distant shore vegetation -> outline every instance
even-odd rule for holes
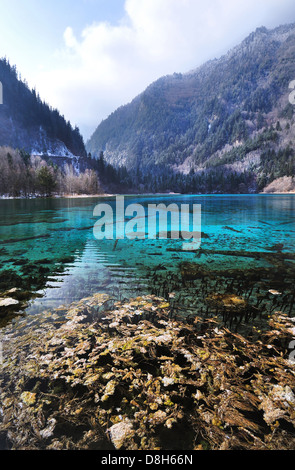
[[[63,195],[84,194],[89,195],[103,193],[98,176],[96,171],[92,169],[87,169],[83,172],[78,172],[72,164],[66,164],[61,168],[49,161],[46,161],[39,156],[33,156],[22,150],[16,150],[9,147],[0,147],[0,195],[8,197],[49,197],[55,195]]]

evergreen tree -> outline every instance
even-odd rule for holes
[[[40,192],[45,196],[51,196],[56,186],[56,182],[52,168],[50,168],[46,165],[47,166],[43,166],[38,170],[37,175],[37,182]]]

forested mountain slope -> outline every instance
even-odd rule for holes
[[[129,104],[118,109],[100,124],[87,144],[87,150],[97,157],[103,150],[105,160],[115,166],[127,168],[141,184],[143,188],[151,190],[171,190],[209,192],[254,192],[260,190],[277,178],[294,176],[294,147],[295,127],[293,115],[295,107],[289,100],[290,93],[289,84],[295,77],[295,23],[271,30],[261,27],[251,34],[239,45],[220,58],[210,61],[198,68],[185,74],[176,74],[160,78]]]
[[[3,90],[3,104],[0,105],[0,146],[9,146],[13,148],[22,149],[31,154],[68,157],[78,156],[82,157],[86,156],[85,146],[81,135],[78,128],[73,128],[69,122],[56,110],[52,108],[41,100],[35,90],[30,90],[26,83],[20,79],[19,75],[15,67],[10,65],[6,59],[0,59],[0,80]]]

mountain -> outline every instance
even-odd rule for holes
[[[3,104],[0,105],[0,146],[7,146],[20,149],[29,153],[50,158],[60,163],[70,162],[73,161],[77,163],[78,157],[86,157],[86,152],[84,143],[78,128],[72,128],[71,124],[56,110],[52,108],[42,101],[35,90],[30,90],[27,84],[20,78],[15,66],[11,66],[6,59],[0,59],[0,80],[3,90]]]
[[[140,183],[142,189],[211,192],[256,192],[262,190],[277,178],[292,178],[295,173],[295,161],[293,143],[295,135],[294,106],[289,100],[290,91],[289,84],[295,77],[295,24],[280,26],[272,30],[261,27],[251,34],[239,45],[220,58],[212,60],[194,70],[184,74],[177,73],[163,77],[153,83],[130,103],[118,109],[99,125],[86,145],[87,151],[97,156],[103,151],[106,162],[116,167],[126,167],[136,184]]]

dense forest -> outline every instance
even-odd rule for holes
[[[219,169],[213,169],[196,172],[192,170],[187,175],[179,173],[167,172],[165,165],[155,167],[151,166],[147,171],[142,171],[139,167],[132,169],[128,169],[124,166],[117,168],[106,162],[102,151],[98,159],[90,158],[88,165],[94,169],[99,176],[102,186],[106,192],[139,193],[175,192],[184,194],[189,193],[198,193],[202,194],[211,193],[246,193],[250,192],[254,193],[258,191],[257,181],[251,172],[246,172],[240,173],[231,171],[220,173]]]
[[[113,168],[110,164],[99,165],[100,174],[105,175],[100,168],[107,168],[104,180],[107,182],[111,176],[112,181],[126,190],[130,190],[142,192],[158,192],[201,193],[258,193],[275,180],[285,176],[295,178],[295,152],[291,141],[286,147],[276,150],[269,145],[270,142],[279,139],[279,130],[277,131],[272,127],[266,130],[255,139],[248,139],[243,146],[223,154],[222,158],[212,159],[204,165],[204,169],[196,171],[192,169],[186,174],[167,170],[167,166],[163,164],[142,169],[138,167],[128,170],[124,167]],[[235,170],[234,163],[239,162],[250,152],[259,151],[259,170],[250,163],[246,169],[239,163]],[[102,151],[99,160],[103,159]]]
[[[24,79],[23,81],[15,66],[11,66],[8,60],[5,58],[0,60],[0,78],[3,88],[3,105],[0,106],[0,145],[8,145],[14,148],[22,148],[29,152],[35,150],[47,152],[52,146],[52,151],[59,151],[62,147],[64,152],[72,153],[73,155],[86,156],[84,142],[78,127],[73,128],[70,122],[60,115],[59,111],[50,107],[49,105],[42,101],[35,89],[31,90]]]

